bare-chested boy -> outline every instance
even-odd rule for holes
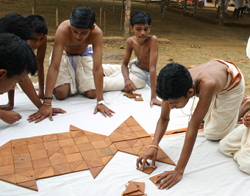
[[[145,12],[141,11],[135,11],[131,17],[130,24],[130,29],[134,36],[130,37],[126,40],[126,50],[122,65],[122,73],[124,78],[125,84],[125,88],[128,92],[132,92],[138,88],[142,88],[145,87],[146,83],[151,87],[151,99],[150,104],[151,108],[154,104],[161,105],[161,101],[156,98],[156,82],[157,80],[156,69],[158,57],[158,38],[154,35],[149,35],[151,27],[151,19],[149,14]],[[129,63],[133,50],[138,59],[133,60]]]
[[[38,112],[30,116],[29,120],[38,122],[49,116],[52,121],[52,94],[54,94],[56,98],[61,100],[66,98],[70,94],[74,94],[78,92],[85,93],[88,98],[97,98],[97,104],[93,113],[101,112],[105,116],[111,117],[114,112],[107,107],[103,99],[103,79],[102,56],[102,50],[103,36],[102,31],[95,23],[95,14],[91,8],[83,7],[78,7],[70,14],[70,20],[66,20],[61,23],[58,28],[55,35],[55,41],[52,54],[51,61],[47,76],[46,84],[46,88],[43,106],[39,110]],[[89,50],[88,46],[91,44],[93,47],[93,52]]]
[[[188,70],[186,67],[176,63],[171,63],[164,67],[160,72],[157,83],[157,95],[163,99],[161,114],[157,124],[153,141],[148,150],[137,159],[137,168],[141,165],[143,170],[148,158],[152,158],[152,165],[155,166],[155,158],[156,160],[158,146],[167,128],[170,118],[169,118],[171,109],[178,108],[183,108],[191,98],[195,96],[200,98],[189,122],[185,140],[179,160],[176,167],[173,171],[166,171],[159,175],[156,183],[160,182],[159,189],[170,188],[180,181],[191,154],[196,138],[199,127],[204,119],[204,132],[207,139],[212,140],[219,140],[226,136],[231,131],[234,129],[237,122],[239,109],[244,93],[245,88],[243,75],[242,74],[237,66],[230,62],[219,60],[212,60],[206,63],[198,65]]]

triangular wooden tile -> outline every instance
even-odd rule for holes
[[[11,174],[7,175],[4,175],[0,176],[0,180],[14,184],[16,184],[16,179],[15,174]]]
[[[27,142],[29,146],[29,144],[42,143],[43,141],[43,140],[42,136],[35,136],[37,137],[33,137],[27,138]]]
[[[76,172],[77,171],[81,171],[89,169],[85,161],[77,161],[75,162],[70,162],[69,164],[72,171]]]
[[[95,178],[96,178],[99,173],[101,172],[104,167],[105,166],[99,166],[101,167],[89,168],[89,169],[94,179]]]
[[[75,126],[71,125],[70,126],[70,131],[80,131],[83,130]]]
[[[27,181],[19,183],[16,185],[23,187],[36,191],[38,191],[38,188],[35,180],[30,180],[32,181]]]
[[[112,156],[103,156],[105,157],[100,157],[104,165],[105,165],[114,157]]]
[[[136,155],[136,154],[132,148],[122,148],[124,149],[120,149],[120,151],[134,155]]]
[[[155,183],[159,175],[156,175],[149,178],[157,187],[160,183]]]
[[[18,139],[14,140],[11,140],[11,143],[12,147],[20,146],[27,145],[27,140],[25,139]]]
[[[54,171],[52,167],[47,167],[45,168],[40,168],[35,170],[35,173],[36,179],[40,179],[54,176]]]
[[[43,135],[43,141],[46,142],[53,141],[57,140],[57,134],[51,134],[49,135]]]
[[[52,166],[54,171],[54,175],[59,175],[66,174],[72,172],[72,171],[68,163],[65,163],[63,164]]]
[[[138,123],[131,115],[126,121],[125,119],[125,123],[129,126],[133,126],[138,125]]]
[[[11,148],[12,146],[12,145],[11,141],[10,141],[6,143],[1,146],[0,153],[1,151],[1,149],[7,148]]]
[[[177,165],[168,157],[164,157],[166,158],[158,159],[157,160],[157,161],[169,164],[173,165]]]
[[[27,181],[35,180],[35,174],[34,170],[29,170],[31,171],[26,171],[19,173],[16,174],[16,183],[19,183]]]
[[[104,166],[103,162],[102,161],[99,157],[95,157],[90,160],[86,160],[86,163],[89,168],[99,167]]]
[[[71,139],[72,137],[70,132],[66,132],[62,133],[56,134],[58,140],[60,140]]]

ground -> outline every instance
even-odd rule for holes
[[[221,25],[216,22],[216,8],[210,2],[206,8],[198,9],[196,15],[188,14],[183,14],[182,9],[175,9],[165,10],[163,18],[160,17],[160,9],[159,5],[154,3],[148,4],[132,1],[132,11],[139,10],[147,11],[152,16],[152,28],[151,33],[157,36],[160,40],[159,47],[159,54],[157,72],[168,63],[174,61],[187,66],[194,65],[208,61],[212,59],[222,59],[235,62],[241,69],[245,77],[246,83],[246,94],[250,94],[250,80],[249,69],[250,61],[246,56],[246,46],[250,30],[248,23],[250,16],[249,14],[244,14],[244,18],[237,20],[232,17],[232,13],[233,7],[230,6],[229,15],[225,17],[225,21],[229,21],[229,24],[242,24],[240,25]],[[104,35],[103,63],[116,63],[121,64],[125,49],[124,49],[123,26],[122,21],[124,14],[122,10],[122,1],[102,0],[32,0],[22,0],[16,1],[6,0],[2,0],[0,8],[0,17],[12,12],[17,12],[25,16],[33,13],[42,15],[46,19],[49,29],[49,36],[53,39],[57,24],[64,20],[69,18],[69,14],[75,7],[84,6],[90,7],[96,12],[96,23],[102,28]],[[47,70],[48,64],[48,60],[53,44],[52,40],[48,45],[45,64]],[[56,13],[58,13],[58,23],[56,17]],[[36,77],[32,79],[36,82]]]

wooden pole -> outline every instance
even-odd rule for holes
[[[120,30],[122,30],[123,18],[124,9],[123,7],[121,13],[120,26]]]
[[[219,12],[219,24],[223,24],[223,18],[225,10],[225,0],[221,0],[221,4]]]
[[[130,19],[131,7],[131,0],[126,0],[125,5],[125,13],[124,28],[124,36],[125,38],[129,37],[129,23]]]
[[[102,7],[100,7],[100,27],[101,29],[102,21]]]
[[[106,11],[104,9],[104,32],[103,32],[105,36],[106,24]]]
[[[56,26],[57,28],[59,24],[58,19],[58,8],[56,8]]]

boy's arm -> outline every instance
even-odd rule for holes
[[[24,92],[29,98],[38,109],[40,108],[42,104],[38,96],[37,95],[37,94],[32,83],[31,79],[27,76],[22,82],[19,82],[20,87],[21,87]]]
[[[129,71],[128,67],[129,61],[130,60],[133,49],[132,45],[133,43],[131,39],[132,38],[128,38],[126,41],[125,54],[123,60],[121,70],[122,68],[122,73],[124,78],[125,86],[125,88],[127,92],[131,92],[137,89],[136,85],[130,80],[129,75]]]
[[[39,91],[39,98],[43,99],[44,97],[44,61],[47,45],[47,36],[45,36],[45,38],[43,42],[39,48],[38,47],[37,53],[37,57],[36,55],[38,67],[38,75]]]
[[[148,158],[151,158],[152,160],[152,166],[155,167],[155,162],[157,155],[158,146],[167,128],[168,124],[170,120],[169,115],[170,117],[170,107],[168,102],[163,100],[161,110],[161,114],[156,126],[156,130],[155,132],[153,141],[150,148],[142,155],[137,159],[137,168],[139,168],[141,164],[142,171],[144,168]]]
[[[43,97],[48,97],[52,98],[53,91],[57,78],[59,72],[60,64],[64,47],[65,40],[67,39],[67,34],[65,34],[61,31],[57,31],[55,36],[55,40],[52,54],[52,58],[50,66],[48,70],[46,84],[46,89],[45,96]],[[29,116],[28,122],[36,121],[34,122],[37,123],[41,121],[47,117],[52,121],[53,120],[52,115],[53,115],[52,108],[52,100],[48,99],[47,99],[43,101],[43,103],[39,109],[39,111]]]
[[[150,104],[151,108],[154,104],[157,105],[161,105],[161,101],[157,100],[156,95],[156,90],[157,78],[156,69],[158,58],[158,40],[156,36],[151,36],[150,39],[150,49],[149,66],[150,77],[151,91],[151,99]]]
[[[104,100],[103,95],[103,76],[102,57],[102,52],[103,36],[102,31],[98,28],[95,29],[90,39],[92,39],[93,51],[93,71],[94,81],[96,89],[97,102]],[[99,110],[105,117],[108,116],[110,117],[113,116],[114,111],[113,111],[110,109],[104,104],[97,104],[95,108],[94,113],[95,115]]]

